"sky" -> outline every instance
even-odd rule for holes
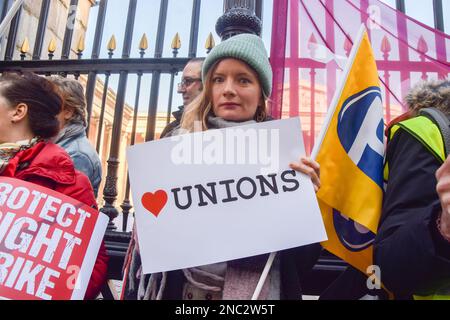
[[[180,35],[182,46],[177,57],[187,57],[188,53],[191,18],[193,0],[169,0],[169,4],[163,57],[172,57],[171,42],[176,33]],[[153,57],[158,23],[160,0],[139,0],[138,5],[133,38],[131,57],[139,58],[139,43],[144,32],[149,40],[149,48],[146,52],[146,57]],[[117,46],[114,57],[119,58],[122,52],[127,14],[129,1],[121,0],[109,0],[102,43],[101,58],[107,58],[107,44],[112,35],[116,36]],[[222,0],[202,0],[200,20],[198,51],[198,56],[206,56],[205,44],[208,34],[212,32],[216,42],[220,41],[218,36],[215,32],[215,25],[218,18],[222,15],[223,9]],[[432,0],[405,0],[408,15],[430,26],[434,27],[434,22]],[[263,32],[262,37],[270,53],[272,9],[273,0],[263,0],[264,4],[263,11]],[[98,8],[94,6],[91,10],[86,39],[85,58],[91,55]],[[163,75],[161,80],[158,111],[166,111],[168,107],[170,80],[170,75]],[[145,113],[148,109],[151,81],[151,75],[144,75],[142,81],[141,94],[138,109]],[[129,75],[126,97],[126,103],[134,108],[137,77],[136,75]],[[172,106],[182,105],[182,99],[176,92],[175,84]],[[443,0],[444,10],[444,16],[450,17],[450,0]],[[117,90],[118,75],[111,75],[110,86],[113,90]],[[445,22],[445,31],[450,34],[450,20],[448,17]],[[395,0],[381,0],[394,7],[395,7]],[[181,74],[175,78],[175,83],[180,82]]]

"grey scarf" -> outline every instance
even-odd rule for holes
[[[212,116],[211,115],[207,118],[207,122],[209,130],[218,129],[224,129],[228,128],[241,126],[245,125],[254,124],[257,122],[253,120],[242,122],[240,122],[228,121],[218,117]],[[180,135],[186,133],[185,130],[181,129],[179,125],[178,127],[174,129],[171,133],[166,135],[165,137],[171,137]]]
[[[209,116],[208,119],[208,125],[210,129],[222,129],[240,126],[248,125],[252,124],[256,124],[256,121],[252,120],[243,122],[238,122],[228,121],[218,117]]]

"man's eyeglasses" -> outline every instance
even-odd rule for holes
[[[178,88],[185,88],[190,86],[194,83],[200,81],[201,83],[202,79],[200,78],[185,78],[178,84]]]

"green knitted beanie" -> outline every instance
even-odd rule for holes
[[[252,34],[241,34],[230,38],[219,44],[210,52],[203,65],[203,69],[202,73],[204,83],[205,82],[206,76],[211,67],[218,61],[227,58],[236,58],[248,64],[258,75],[264,94],[268,97],[271,95],[273,74],[266,49],[261,38]]]

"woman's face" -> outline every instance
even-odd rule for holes
[[[263,104],[262,91],[257,74],[245,63],[236,59],[229,58],[221,61],[216,68],[212,75],[212,107],[213,111],[216,116],[228,121],[242,122],[254,119],[258,106]]]

